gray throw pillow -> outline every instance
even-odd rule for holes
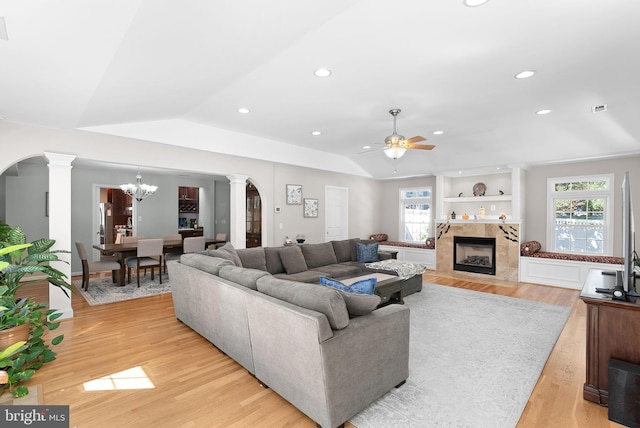
[[[318,267],[330,265],[337,263],[337,259],[331,242],[324,242],[326,243],[311,244],[303,245],[301,248],[308,268],[311,269]]]
[[[311,284],[279,279],[270,276],[266,276],[258,279],[257,284],[258,291],[265,294],[301,307],[319,312],[325,315],[332,329],[336,330],[345,328],[349,322],[349,314],[344,300],[338,291],[318,284]]]
[[[266,263],[266,268],[269,273],[274,274],[284,273],[285,269],[280,258],[279,252],[283,247],[266,247],[264,248]]]
[[[282,263],[288,275],[303,272],[308,270],[306,262],[302,252],[299,246],[295,245],[293,246],[283,247],[279,252]]]
[[[338,290],[344,300],[350,317],[356,317],[368,314],[377,308],[381,301],[381,297],[377,295],[361,294],[347,292]]]
[[[217,257],[229,260],[237,266],[242,267],[242,263],[236,252],[236,251],[232,244],[229,242],[223,246],[217,249],[213,250],[208,250],[208,254],[213,257]]]
[[[265,250],[262,246],[253,248],[237,249],[236,252],[241,261],[242,267],[267,271],[267,268],[265,254]]]

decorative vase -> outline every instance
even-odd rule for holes
[[[481,219],[485,219],[486,217],[486,210],[485,208],[481,206],[479,212],[479,218]]]
[[[0,331],[0,351],[1,351],[14,344],[21,341],[27,341],[29,338],[29,322],[24,324]]]

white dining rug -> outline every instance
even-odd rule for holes
[[[409,376],[405,385],[392,390],[349,421],[359,428],[416,427],[449,427],[498,428],[515,427],[545,364],[569,316],[572,308],[425,283],[421,292],[405,297],[405,304],[411,308]]]
[[[167,275],[163,273],[162,284],[159,284],[157,273],[152,282],[149,272],[147,275],[141,277],[141,284],[138,289],[136,276],[132,274],[131,283],[123,286],[119,286],[112,282],[111,275],[103,277],[90,279],[88,291],[81,289],[81,279],[72,281],[75,291],[82,295],[85,300],[92,306],[133,299],[171,292],[171,287],[169,279]]]

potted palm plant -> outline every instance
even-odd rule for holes
[[[0,352],[7,349],[12,349],[11,358],[0,359],[0,374],[6,372],[7,382],[0,389],[8,389],[14,397],[20,397],[28,394],[28,388],[22,384],[30,379],[39,368],[56,358],[56,353],[52,351],[51,346],[59,344],[63,339],[62,335],[56,336],[47,343],[43,337],[47,330],[52,331],[58,328],[59,324],[56,320],[61,314],[41,303],[36,303],[33,297],[17,297],[16,292],[26,284],[46,281],[62,289],[68,297],[70,286],[66,279],[66,275],[48,264],[52,261],[60,261],[57,254],[65,251],[50,251],[51,247],[55,244],[55,240],[41,239],[27,244],[25,235],[19,227],[11,228],[0,221]],[[42,274],[46,277],[27,280],[23,278],[36,273]],[[16,348],[15,343],[24,343]]]

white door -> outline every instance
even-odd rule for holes
[[[326,242],[334,240],[348,239],[348,188],[330,186],[326,186],[325,191],[325,197],[326,205],[325,209],[326,227]]]

